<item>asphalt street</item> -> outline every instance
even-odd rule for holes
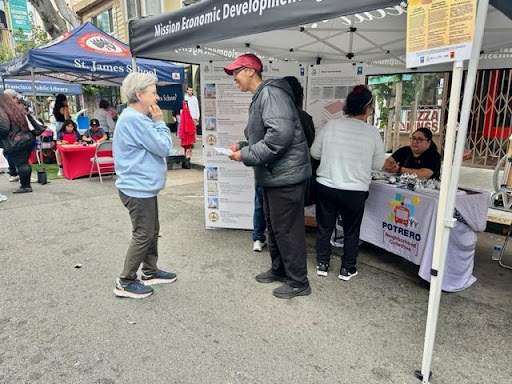
[[[35,184],[32,194],[15,195],[10,192],[16,187],[0,174],[0,191],[10,198],[0,205],[1,240],[0,259],[5,278],[0,301],[0,383],[93,383],[97,384],[144,383],[271,384],[276,383],[420,383],[412,373],[421,367],[429,287],[419,279],[413,265],[366,244],[361,247],[358,276],[345,283],[336,278],[340,262],[338,249],[333,261],[333,270],[326,279],[315,275],[314,231],[308,230],[308,267],[313,294],[286,301],[273,297],[271,291],[277,284],[258,284],[253,276],[269,267],[269,252],[252,252],[250,232],[238,230],[206,230],[204,224],[202,170],[169,170],[167,187],[159,196],[160,218],[163,235],[159,242],[161,268],[176,272],[179,277],[174,284],[155,286],[155,295],[143,300],[122,299],[113,296],[114,281],[120,272],[130,238],[131,224],[112,180],[108,177],[102,185],[98,179],[56,180],[45,186]],[[474,273],[480,279],[474,286],[460,293],[443,294],[432,369],[434,373],[432,384],[511,383],[512,319],[511,272],[491,263],[489,249],[492,235],[484,234],[478,249],[485,259]]]

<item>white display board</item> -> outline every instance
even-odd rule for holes
[[[306,110],[313,118],[315,129],[321,128],[330,120],[340,118],[343,114],[343,109],[345,100],[349,93],[356,85],[365,83],[364,67],[350,64],[328,64],[326,65],[315,65],[310,67],[307,79],[307,91]]]
[[[223,148],[229,148],[231,144],[245,140],[244,132],[247,122],[249,108],[253,94],[249,92],[241,92],[237,87],[232,76],[228,76],[222,68],[228,63],[223,61],[201,63],[201,111],[203,131],[204,185],[205,211],[205,224],[207,228],[253,229],[254,193],[254,176],[253,169],[239,162],[231,161],[227,156],[216,151],[214,147]],[[263,80],[288,76],[296,76],[305,85],[305,68],[296,63],[279,62],[277,63],[264,63],[263,74]]]

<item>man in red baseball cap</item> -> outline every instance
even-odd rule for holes
[[[255,186],[263,188],[263,205],[268,231],[268,243],[271,260],[271,269],[257,275],[256,280],[261,283],[283,282],[282,285],[273,290],[274,296],[285,299],[308,295],[312,292],[307,276],[306,249],[304,219],[304,195],[306,188],[306,181],[312,176],[308,146],[294,102],[295,96],[287,81],[280,79],[262,81],[261,71],[263,67],[259,58],[252,54],[245,54],[236,58],[233,63],[224,67],[226,73],[232,76],[240,91],[253,93],[252,102],[250,106],[248,122],[244,132],[247,140],[230,146],[233,153],[228,156],[233,161],[241,161],[247,166],[253,167],[255,178]]]
[[[235,70],[242,68],[248,68],[253,69],[261,73],[263,68],[262,62],[256,55],[252,54],[243,54],[238,56],[233,63],[224,67],[225,72],[231,76]]]

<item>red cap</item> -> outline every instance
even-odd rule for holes
[[[253,69],[259,72],[261,72],[263,68],[262,62],[256,55],[252,54],[244,54],[237,57],[231,65],[224,66],[224,70],[228,75],[232,75],[235,70],[243,67]]]

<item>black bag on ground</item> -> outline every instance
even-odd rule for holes
[[[189,158],[185,158],[185,159],[182,163],[182,168],[187,169],[191,169],[191,159]]]
[[[40,166],[37,172],[37,175],[38,183],[44,185],[48,183],[47,179],[47,175],[46,171],[44,167]]]

